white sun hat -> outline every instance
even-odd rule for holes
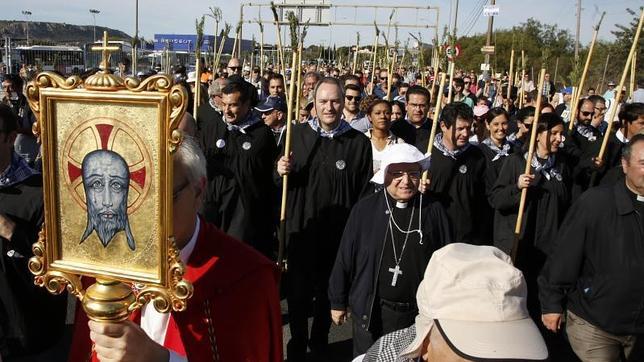
[[[490,246],[478,246],[460,243],[452,243],[433,253],[417,292],[417,304],[420,312],[415,321],[416,336],[413,342],[400,354],[405,357],[419,356],[424,341],[433,327],[437,327],[442,336],[455,353],[468,360],[509,360],[540,361],[547,360],[548,354],[547,348],[537,327],[530,317],[526,308],[527,292],[527,285],[521,271],[514,267],[509,256],[497,248]]]
[[[380,168],[374,175],[370,181],[379,184],[384,184],[385,180],[385,174],[389,165],[399,163],[419,163],[421,166],[423,171],[428,169],[430,165],[430,158],[419,151],[416,147],[409,144],[402,143],[400,144],[393,144],[388,147],[383,154],[383,157],[381,161]]]

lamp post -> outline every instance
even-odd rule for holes
[[[22,13],[25,17],[26,23],[25,22],[26,27],[26,31],[27,45],[29,45],[29,18],[32,14],[32,12],[28,10],[23,10]]]
[[[95,43],[96,41],[96,15],[100,13],[100,11],[96,9],[89,9],[89,12],[92,14],[93,18],[93,39]]]

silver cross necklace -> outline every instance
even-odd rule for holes
[[[393,218],[393,212],[390,212],[389,225],[389,229],[391,233],[391,238],[395,264],[395,268],[390,268],[387,270],[393,274],[392,279],[391,286],[395,287],[399,276],[404,274],[402,270],[401,270],[399,265],[402,259],[403,255],[409,236],[411,233],[411,227],[415,210],[415,206],[416,205],[412,206],[412,210],[407,231],[407,232],[400,230],[401,232],[405,233],[405,237],[404,242],[400,251],[400,256],[398,257],[395,244],[394,233],[392,222]]]

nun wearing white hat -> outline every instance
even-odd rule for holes
[[[424,155],[410,144],[393,144],[384,152],[380,169],[370,181],[383,186],[382,190],[362,199],[353,208],[347,222],[329,282],[328,294],[331,305],[331,316],[334,323],[343,324],[352,315],[354,356],[363,354],[380,336],[412,325],[418,312],[415,296],[426,266],[434,251],[451,242],[452,238],[447,215],[442,206],[419,192],[422,173],[429,168],[429,157]]]

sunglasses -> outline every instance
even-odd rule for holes
[[[403,171],[396,171],[392,172],[388,172],[395,180],[402,179],[405,175],[409,176],[411,180],[416,180],[420,179],[422,173],[419,171],[411,171],[407,172]]]
[[[594,116],[595,112],[591,112],[583,111],[581,113],[582,115],[587,117],[590,116]]]
[[[358,102],[363,98],[360,96],[354,96],[346,95],[345,98],[350,101],[353,101],[355,99],[356,102]]]
[[[380,77],[380,80],[386,80],[389,78],[387,77]]]
[[[227,67],[230,69],[234,71],[237,71],[241,69],[241,67]]]

